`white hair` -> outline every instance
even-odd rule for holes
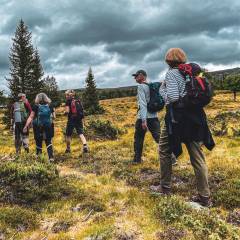
[[[50,104],[51,103],[51,99],[44,93],[41,93],[37,94],[37,95],[35,99],[35,104],[37,104],[44,103],[42,104],[46,103],[44,104]]]

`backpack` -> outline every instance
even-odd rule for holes
[[[82,104],[81,104],[80,100],[78,100],[72,99],[71,103],[70,108],[71,117],[74,118],[78,118],[82,119],[84,117]]]
[[[37,126],[38,125],[40,127],[50,127],[52,123],[51,116],[51,112],[50,108],[48,104],[43,105],[39,104],[38,107]]]
[[[26,122],[26,121],[28,117],[28,115],[24,102],[15,102],[13,108],[14,106],[14,119],[15,123],[19,123]]]
[[[186,83],[185,88],[186,94],[183,98],[184,105],[187,107],[203,107],[209,104],[211,101],[213,94],[212,87],[209,81],[205,77],[201,77],[197,76],[202,71],[199,65],[198,65],[194,63],[189,63],[191,64],[179,64],[178,69],[185,79]]]
[[[160,111],[164,108],[165,102],[164,104],[164,100],[160,94],[159,91],[161,84],[160,82],[155,82],[151,83],[143,83],[149,86],[150,94],[150,100],[147,104],[147,109],[150,113],[154,113]]]

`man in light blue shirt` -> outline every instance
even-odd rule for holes
[[[138,108],[137,119],[135,126],[134,143],[134,151],[135,155],[134,156],[133,163],[141,163],[142,159],[142,154],[143,146],[145,135],[148,129],[150,131],[156,143],[160,142],[159,141],[160,133],[160,123],[157,114],[157,112],[151,113],[147,110],[147,104],[150,100],[150,92],[147,79],[147,73],[143,70],[138,70],[136,73],[132,74],[138,84],[137,95]]]

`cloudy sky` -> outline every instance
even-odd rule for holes
[[[194,61],[199,63],[210,70],[216,70],[240,66],[240,0],[234,0],[195,0],[83,0],[0,0],[0,12],[1,16],[0,27],[0,89],[6,89],[6,83],[4,79],[9,73],[9,62],[8,57],[9,51],[17,24],[21,18],[25,21],[33,35],[33,45],[39,49],[45,75],[55,75],[61,89],[83,87],[89,66],[92,67],[98,87],[112,87],[133,85],[134,81],[131,77],[131,73],[142,68],[148,72],[149,78],[153,81],[162,80],[167,67],[163,60],[167,49],[173,47],[181,47],[186,51],[189,61]]]

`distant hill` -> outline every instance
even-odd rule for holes
[[[127,86],[125,87],[107,88],[97,88],[98,93],[99,97],[100,100],[117,98],[133,96],[136,96],[137,94],[137,86]],[[84,88],[79,88],[81,89],[74,89],[79,96],[81,97],[82,94],[84,90]],[[63,100],[64,98],[64,92],[67,90],[60,90],[60,91],[62,95]]]
[[[132,96],[136,96],[137,92],[137,86],[126,86],[124,87],[102,88],[98,88],[97,91],[98,91],[100,100],[107,99],[117,98],[122,97]],[[222,81],[222,79],[226,77],[231,74],[240,74],[240,68],[231,68],[233,69],[229,69],[214,71],[208,72],[208,74],[210,74],[213,79],[213,81],[217,82]],[[80,95],[81,96],[84,90],[84,88],[78,88],[80,89],[75,89],[76,93]],[[64,92],[67,90],[61,90],[59,91],[63,94],[62,95],[64,99]]]
[[[233,69],[229,69],[214,71],[208,73],[213,77],[213,78],[220,79],[224,78],[229,75],[234,74],[240,74],[240,68],[231,68]]]
[[[230,75],[236,74],[240,74],[240,68],[233,68],[231,69],[227,69],[223,70],[213,71],[208,73],[210,76],[211,81],[214,87],[214,89],[219,90],[226,90],[223,83],[225,78],[229,76]]]

